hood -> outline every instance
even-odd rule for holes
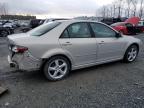
[[[137,25],[139,23],[140,19],[139,17],[133,17],[128,19],[124,22],[130,23],[134,25]]]

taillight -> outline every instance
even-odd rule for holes
[[[23,53],[28,50],[28,48],[21,46],[13,46],[11,50],[16,53]]]

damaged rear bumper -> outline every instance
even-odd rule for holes
[[[27,52],[20,54],[14,54],[12,57],[12,54],[9,54],[7,59],[8,59],[9,64],[11,68],[14,68],[20,70],[24,70],[28,71],[32,70],[36,70],[40,69],[41,63],[41,59],[37,59],[36,57],[32,56],[30,52],[27,51]]]

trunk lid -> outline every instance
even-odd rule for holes
[[[27,34],[25,33],[22,33],[18,34],[10,35],[9,34],[8,39],[13,40],[17,40],[26,38],[31,37]]]
[[[17,34],[9,35],[8,38],[9,43],[17,44],[20,45],[24,45],[22,44],[26,45],[32,43],[32,41],[33,41],[38,37],[31,36],[27,33],[19,33],[21,34]]]

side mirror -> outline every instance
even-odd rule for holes
[[[118,38],[122,37],[121,33],[116,33],[116,37]]]

